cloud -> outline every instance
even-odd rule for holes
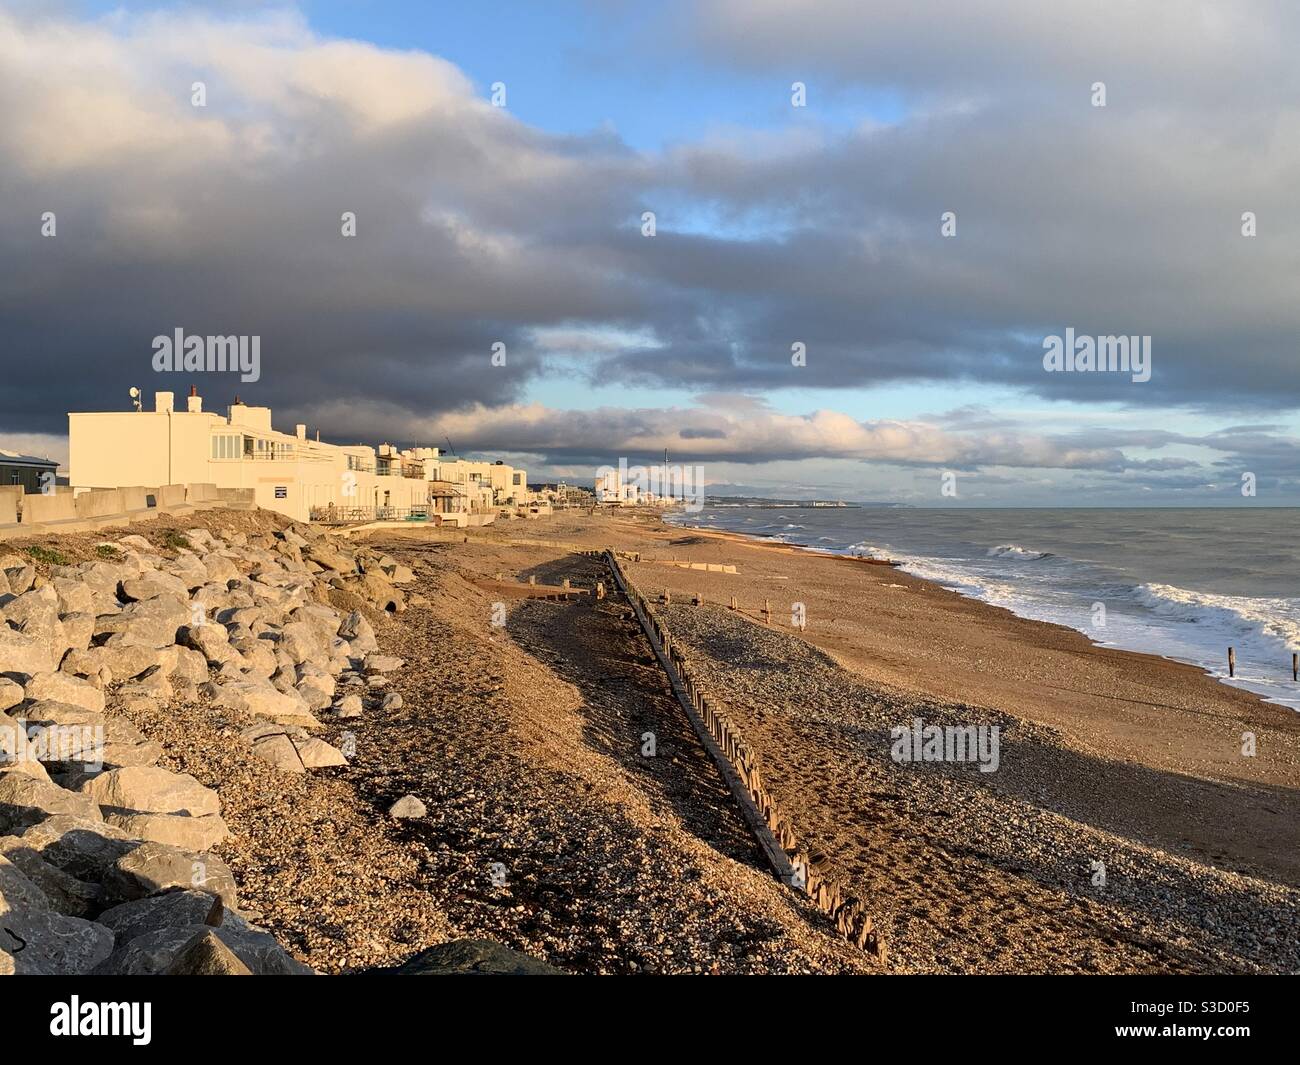
[[[151,337],[174,330],[262,337],[263,377],[254,390],[222,378],[195,381],[215,408],[236,392],[336,437],[393,437],[531,452],[557,462],[669,447],[718,461],[759,462],[779,457],[1173,475],[1186,457],[1128,453],[1191,446],[1286,477],[1296,446],[1272,431],[1272,412],[1300,406],[1300,380],[1294,372],[1300,220],[1290,208],[1300,156],[1299,74],[1289,50],[1299,16],[1289,5],[935,3],[803,4],[717,1],[662,25],[714,74],[807,70],[811,120],[760,131],[736,129],[653,153],[633,151],[605,128],[584,136],[549,134],[498,108],[447,58],[321,36],[300,14],[163,12],[81,21],[31,8],[0,16],[0,307],[8,355],[0,421],[9,432],[58,433],[66,411],[124,406],[126,387],[183,389],[191,381],[150,372]],[[912,381],[957,392],[970,382],[1077,402],[1210,409],[1239,424],[1214,439],[1168,433],[1040,434],[974,405],[926,419],[859,421],[832,408],[785,416],[755,398],[792,389],[853,390]],[[1073,326],[1080,334],[1151,334],[1155,373],[1146,385],[1120,375],[1043,373],[1041,337]],[[562,375],[702,393],[693,407],[558,411],[528,401],[539,377]],[[902,94],[898,121],[819,122],[819,94],[854,86]],[[1108,107],[1089,106],[1091,81],[1107,81]],[[1241,211],[1257,212],[1259,237],[1240,236]],[[658,235],[641,237],[640,213],[656,210]],[[957,237],[939,235],[942,211],[957,212]],[[58,236],[40,236],[43,211],[57,213]],[[356,212],[358,236],[340,236],[342,212]],[[191,106],[192,82],[206,83],[207,107]],[[807,366],[791,365],[793,343],[807,345]],[[506,344],[507,365],[491,365],[493,344]]]
[[[714,402],[683,408],[599,408],[592,410],[562,410],[535,404],[480,405],[430,418],[406,415],[397,405],[378,406],[367,402],[320,406],[300,415],[313,423],[340,424],[357,430],[374,423],[387,424],[391,439],[407,443],[438,443],[448,436],[460,451],[483,449],[536,455],[549,466],[570,463],[606,464],[625,456],[631,459],[655,458],[667,449],[676,461],[758,464],[776,460],[837,459],[962,468],[985,466],[1121,469],[1131,464],[1117,447],[1087,446],[1045,435],[1013,432],[971,434],[951,432],[931,424],[893,420],[860,421],[828,409],[795,416],[774,411],[746,396],[736,405],[714,396]]]

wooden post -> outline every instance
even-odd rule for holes
[[[1300,654],[1293,652],[1292,657],[1292,663],[1293,681],[1300,680]]]
[[[764,615],[765,624],[770,625],[771,619],[770,600],[765,599],[763,611]]]
[[[735,611],[737,608],[737,600],[734,594],[731,598],[730,610]]]
[[[664,595],[664,604],[671,604],[671,594],[669,589],[665,588]]]
[[[530,575],[529,582],[530,586],[536,586],[536,575]]]
[[[1233,647],[1228,647],[1228,659],[1229,677],[1235,677],[1235,651]]]

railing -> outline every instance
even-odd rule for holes
[[[310,521],[338,524],[378,521],[396,521],[427,522],[430,517],[428,506],[404,508],[379,506],[359,507],[316,506],[310,508]]]

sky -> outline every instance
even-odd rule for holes
[[[663,458],[699,466],[712,491],[952,506],[1300,505],[1300,377],[1297,373],[1300,150],[1300,12],[1287,2],[911,0],[491,3],[216,2],[200,5],[0,0],[0,332],[7,380],[0,394],[0,448],[65,458],[67,411],[129,408],[128,389],[198,391],[219,411],[235,398],[272,407],[279,428],[302,422],[334,441],[439,445],[525,464],[530,480],[589,480],[598,466]],[[260,379],[244,383],[228,372],[157,373],[152,339],[175,332],[260,337]],[[1045,344],[1073,336],[1149,338],[1149,374],[1045,366]]]

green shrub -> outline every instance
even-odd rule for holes
[[[52,565],[62,566],[70,564],[68,558],[58,550],[37,545],[33,545],[26,549],[28,555],[37,562]]]
[[[192,550],[192,545],[186,536],[174,530],[167,530],[163,536],[163,543],[164,547],[174,550]]]

